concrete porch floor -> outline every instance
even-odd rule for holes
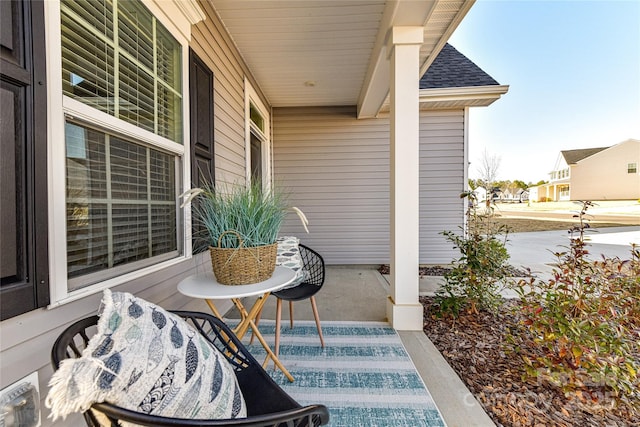
[[[417,369],[449,427],[493,426],[495,425],[457,375],[449,366],[425,334],[420,331],[414,332],[399,332],[402,341]],[[327,266],[324,288],[315,296],[321,321],[386,321],[386,298],[389,293],[389,283],[378,272],[375,267],[368,267]],[[294,304],[294,320],[314,320],[311,306],[308,301],[302,301]],[[262,315],[262,319],[275,319],[276,298],[270,297],[265,305]],[[282,328],[289,326],[288,303],[283,305]],[[237,317],[233,310],[226,314],[230,317]]]

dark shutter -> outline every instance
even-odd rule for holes
[[[191,184],[192,188],[200,187],[206,184],[214,184],[215,180],[214,149],[214,110],[213,87],[214,77],[213,73],[206,65],[194,52],[190,49],[190,98]],[[194,222],[193,230],[194,242],[194,253],[206,249],[206,244],[198,242],[198,236],[201,236],[204,229],[201,225]]]
[[[213,105],[213,73],[194,52],[190,50],[190,122],[192,171],[191,175],[192,187],[198,187],[207,182],[213,184],[215,175],[214,166],[214,128]]]
[[[0,1],[0,112],[2,126],[0,130],[0,240],[1,252],[0,314],[2,320],[45,306],[49,303],[47,215],[46,100],[45,61],[44,11],[43,1],[20,1]]]

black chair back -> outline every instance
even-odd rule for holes
[[[120,427],[119,421],[124,421],[144,426],[199,426],[208,427],[219,426],[288,427],[317,426],[327,424],[329,419],[328,409],[323,405],[311,405],[302,407],[276,384],[228,327],[219,319],[209,314],[184,311],[173,311],[182,317],[225,356],[234,369],[247,406],[248,418],[226,420],[180,419],[150,415],[133,411],[104,402],[95,404],[83,415],[88,426],[95,427],[104,425],[98,419],[107,419],[112,427]],[[54,370],[58,369],[63,359],[80,357],[82,352],[97,329],[98,315],[79,320],[68,327],[60,334],[53,347],[51,357]]]
[[[318,286],[322,286],[324,284],[325,276],[325,266],[323,258],[319,253],[308,247],[300,243],[299,248],[303,264],[303,268],[307,271],[308,276],[303,283],[306,283]]]

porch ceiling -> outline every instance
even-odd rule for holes
[[[424,27],[424,42],[420,52],[421,75],[423,74],[475,0],[245,0],[210,0],[270,104],[275,107],[343,105],[358,105],[359,116],[374,117],[380,110],[389,92],[389,72],[385,41],[389,28],[400,25]]]

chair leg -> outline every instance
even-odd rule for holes
[[[275,345],[274,343],[275,349],[274,353],[275,355],[277,359],[279,354],[280,332],[281,313],[282,309],[282,301],[280,298],[276,298],[277,302],[276,313],[275,336]]]
[[[290,322],[290,328],[293,329],[294,320],[294,316],[293,311],[294,313],[293,306],[293,301],[289,301]]]
[[[325,345],[324,342],[321,326],[319,318],[318,311],[314,296],[313,295],[310,299],[315,320],[319,336],[320,338],[321,346],[323,349]]]

